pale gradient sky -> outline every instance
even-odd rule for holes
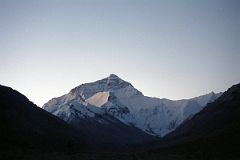
[[[90,82],[104,78],[113,73],[130,82],[138,89],[146,95],[162,98],[178,99],[189,98],[213,91],[217,92],[224,91],[232,85],[240,82],[240,0],[234,0],[54,0],[0,0],[0,84],[10,86],[26,95],[33,102],[41,106],[50,99],[66,93],[72,88],[83,83]]]

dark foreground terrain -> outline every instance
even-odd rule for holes
[[[8,87],[0,86],[0,159],[16,159],[33,160],[44,159],[49,160],[74,159],[119,159],[130,160],[134,159],[159,160],[181,160],[189,159],[196,160],[217,159],[236,160],[240,159],[240,84],[232,87],[227,91],[218,99],[214,102],[207,105],[207,107],[197,114],[190,120],[185,122],[165,138],[148,143],[129,146],[127,145],[121,148],[116,148],[112,147],[112,151],[108,150],[104,151],[104,146],[101,146],[101,149],[89,143],[89,139],[86,134],[74,129],[63,121],[50,114],[33,104],[24,96]],[[110,145],[105,147],[111,148]]]

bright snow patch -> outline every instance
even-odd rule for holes
[[[109,95],[109,91],[104,91],[106,92],[99,92],[95,94],[91,97],[86,100],[86,102],[87,102],[92,105],[99,107],[100,107],[107,102],[110,94]]]

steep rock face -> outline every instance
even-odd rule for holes
[[[212,93],[191,99],[173,101],[173,100],[154,98],[145,96],[139,91],[133,87],[130,83],[125,81],[112,73],[110,76],[101,80],[91,83],[83,84],[73,89],[67,94],[51,100],[43,106],[44,109],[56,115],[69,122],[73,119],[75,119],[76,111],[78,111],[79,117],[90,117],[95,120],[96,115],[101,115],[102,118],[107,115],[115,118],[127,125],[136,127],[149,134],[162,137],[172,131],[185,120],[190,118],[195,114],[204,108],[207,103],[213,101],[219,97],[221,93],[218,94]],[[100,122],[99,120],[97,121],[104,124],[104,121]]]

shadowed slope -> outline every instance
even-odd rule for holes
[[[24,96],[18,92],[8,87],[0,86],[0,143],[1,150],[0,151],[2,159],[22,159],[30,153],[39,152],[37,153],[46,152],[73,152],[74,150],[83,151],[83,148],[87,147],[83,135],[68,125],[63,121],[40,108],[35,105],[31,102]]]

